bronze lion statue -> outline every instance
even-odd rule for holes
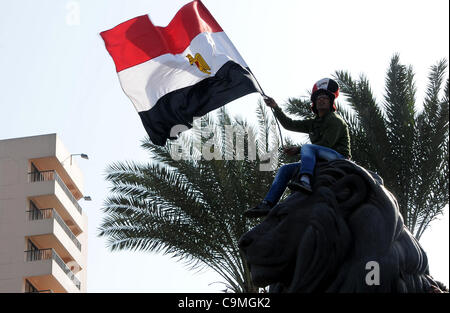
[[[337,160],[328,162],[319,162],[316,166],[312,195],[308,195],[298,192],[293,193],[284,201],[275,206],[264,220],[240,238],[239,245],[246,258],[254,284],[262,288],[270,285],[269,292],[309,293],[314,292],[349,293],[361,292],[365,293],[378,292],[387,293],[434,292],[443,288],[442,284],[434,280],[429,274],[427,255],[418,242],[405,226],[395,198],[383,185],[382,179],[377,175],[348,160]]]

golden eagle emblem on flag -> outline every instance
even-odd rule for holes
[[[209,66],[201,55],[200,53],[196,53],[194,58],[191,54],[188,54],[186,57],[188,58],[190,65],[191,65],[195,64],[199,70],[207,74],[211,74],[210,70],[211,70],[210,66]]]

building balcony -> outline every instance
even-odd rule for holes
[[[51,208],[49,209],[34,209],[26,212],[28,217],[28,221],[35,221],[49,219],[54,219],[59,225],[77,248],[81,252],[81,244],[71,230],[60,216],[55,209]]]
[[[78,202],[70,190],[55,170],[50,170],[46,171],[34,172],[28,173],[29,181],[29,182],[52,181],[56,181],[65,193],[75,207],[79,212],[81,215],[82,213],[82,209]]]
[[[76,165],[72,165],[72,162],[68,162],[68,158],[64,161],[60,161],[56,155],[45,156],[47,157],[32,158],[28,161],[35,166],[39,171],[56,171],[64,184],[77,201],[82,197],[81,185],[82,185],[80,178],[81,173]]]
[[[25,261],[28,266],[25,275],[26,280],[30,281],[39,290],[51,290],[57,293],[66,292],[80,292],[81,286],[81,282],[64,262],[54,249],[40,249],[38,250],[33,250],[25,251]]]
[[[54,291],[50,289],[45,290],[41,290],[37,288],[27,279],[25,279],[25,289],[24,293],[54,293]]]
[[[51,171],[36,172],[28,173],[28,181],[30,185],[27,192],[29,199],[36,203],[39,207],[48,208],[54,208],[65,223],[70,228],[71,232],[77,236],[82,232],[83,228],[82,209],[78,202],[55,170]]]
[[[39,213],[31,211],[27,211],[27,225],[26,238],[30,239],[37,244],[39,248],[53,248],[65,263],[69,265],[71,270],[77,273],[84,267],[83,258],[81,248],[82,248],[81,244],[76,237],[65,224],[54,209],[47,209]]]

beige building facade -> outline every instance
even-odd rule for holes
[[[76,158],[68,152],[56,134],[0,140],[0,293],[11,292],[21,293],[25,292],[74,293],[86,292],[87,266],[87,242],[88,219],[78,201],[83,197],[83,179],[82,174],[76,163]]]

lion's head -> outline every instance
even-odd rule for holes
[[[241,237],[239,244],[246,257],[254,284],[261,287],[271,285],[271,291],[280,292],[427,292],[435,283],[429,275],[427,257],[420,245],[405,227],[395,198],[383,185],[380,177],[347,160],[317,163],[313,185],[314,193],[308,196],[298,191],[273,208],[269,215],[258,225]]]

